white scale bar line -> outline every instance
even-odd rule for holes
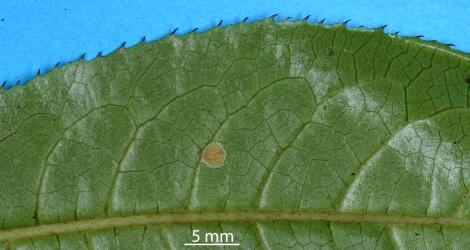
[[[239,243],[186,243],[183,245],[188,246],[238,246],[241,244]]]

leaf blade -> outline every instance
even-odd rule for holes
[[[247,239],[245,246],[268,248],[288,247],[365,248],[372,247],[391,248],[420,243],[414,239],[424,237],[425,233],[411,233],[420,228],[428,234],[435,235],[434,224],[443,227],[442,240],[435,238],[437,244],[457,243],[469,230],[455,231],[456,226],[467,226],[468,203],[467,196],[469,145],[466,138],[468,127],[468,84],[464,81],[470,70],[469,55],[456,53],[440,46],[405,38],[390,37],[379,31],[349,30],[341,26],[313,26],[303,22],[276,23],[266,20],[248,25],[244,24],[179,37],[171,36],[157,42],[119,50],[108,57],[66,65],[20,88],[1,92],[0,165],[3,171],[3,203],[0,207],[4,227],[13,230],[0,232],[8,240],[18,227],[40,234],[24,234],[13,243],[23,246],[31,243],[20,239],[50,234],[41,225],[50,224],[49,232],[63,223],[73,226],[73,230],[56,232],[58,248],[68,233],[76,232],[70,241],[90,247],[107,246],[117,248],[139,244],[159,244],[171,248],[179,248],[184,240],[191,241],[191,227],[205,227],[209,230],[232,230]],[[121,220],[134,219],[141,215],[164,216],[175,212],[203,217],[215,212],[213,221],[181,221],[194,224],[149,226],[145,222],[123,224],[124,229],[105,230]],[[221,168],[208,168],[201,160],[202,149],[212,141],[220,143],[226,152],[224,164]],[[79,229],[81,224],[104,223],[108,217],[116,221],[103,227]],[[258,215],[243,223],[233,223],[245,210]],[[226,212],[233,215],[223,226],[209,222],[221,220]],[[44,244],[54,244],[52,238],[44,238]],[[316,232],[306,236],[306,230]]]

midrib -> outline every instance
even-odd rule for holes
[[[137,215],[94,219],[25,227],[2,230],[0,230],[0,242],[43,236],[56,235],[66,233],[83,232],[104,229],[134,226],[140,226],[156,224],[185,223],[210,222],[237,222],[252,223],[262,221],[321,221],[351,223],[403,224],[420,225],[454,226],[461,227],[470,227],[470,219],[459,217],[442,217],[420,216],[384,215],[362,214],[351,213],[333,212],[293,211],[288,212],[284,211],[258,211],[209,212],[200,213],[196,212],[165,213],[146,215]]]

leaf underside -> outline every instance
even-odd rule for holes
[[[90,62],[79,61],[54,70],[43,77],[36,77],[25,86],[0,91],[0,216],[2,223],[0,238],[4,248],[123,249],[180,249],[193,239],[191,230],[198,229],[202,237],[205,232],[233,233],[235,242],[243,249],[421,249],[470,248],[470,124],[469,93],[470,57],[439,44],[384,34],[382,30],[346,29],[343,25],[331,26],[313,25],[306,22],[274,22],[269,19],[249,24],[240,24],[182,36],[171,35],[158,41],[118,50],[106,57],[100,57]],[[211,142],[217,142],[226,151],[221,167],[208,167],[201,159],[202,150]]]

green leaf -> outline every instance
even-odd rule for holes
[[[270,19],[249,24],[241,24],[178,37],[171,35],[158,41],[118,50],[110,55],[86,63],[82,60],[55,69],[44,77],[36,77],[24,86],[0,91],[0,213],[1,222],[0,240],[5,248],[122,249],[182,249],[193,240],[195,231],[204,243],[206,233],[219,233],[220,240],[227,241],[230,232],[241,249],[373,249],[464,249],[470,247],[470,119],[469,98],[470,56],[436,43],[384,34],[382,30],[346,29],[343,25],[333,26],[312,25],[304,21],[274,23]]]

